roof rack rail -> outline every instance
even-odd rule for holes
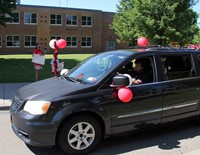
[[[128,48],[131,49],[178,49],[170,46],[153,45],[149,45],[147,46],[132,46]]]
[[[154,48],[152,47],[157,48],[161,48],[163,46],[157,45],[150,45],[146,46],[130,46],[129,49],[141,49]]]
[[[186,46],[175,47],[173,46],[168,46],[154,45],[149,45],[147,46],[130,46],[129,49],[155,49],[159,50],[160,48],[160,50],[165,49],[178,50],[182,49],[189,50],[200,50],[200,49],[193,49]]]

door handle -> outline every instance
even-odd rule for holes
[[[172,91],[176,90],[176,88],[170,87],[169,88],[165,88],[164,91]]]
[[[160,89],[151,89],[150,92],[150,94],[155,94],[163,91]]]

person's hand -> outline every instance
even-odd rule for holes
[[[137,79],[133,78],[132,81],[133,86],[135,83],[135,85],[140,84],[143,82],[139,79]]]

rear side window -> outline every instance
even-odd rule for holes
[[[200,54],[197,55],[198,64],[200,67]]]
[[[161,56],[161,61],[162,65],[163,75],[165,81],[168,80],[172,80],[176,79],[187,78],[193,76],[195,76],[195,73],[191,73],[193,72],[191,60],[191,55],[187,54],[189,55],[165,55]]]

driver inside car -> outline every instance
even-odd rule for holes
[[[149,69],[149,65],[147,59],[141,58],[142,59],[137,59],[134,61],[135,65],[135,69],[133,70],[132,71],[130,68],[131,64],[130,62],[126,65],[128,68],[128,72],[125,73],[128,74],[132,77],[132,85],[135,85],[139,84],[152,82],[152,78],[150,73],[147,70],[148,67]],[[130,73],[130,69],[131,71]]]

